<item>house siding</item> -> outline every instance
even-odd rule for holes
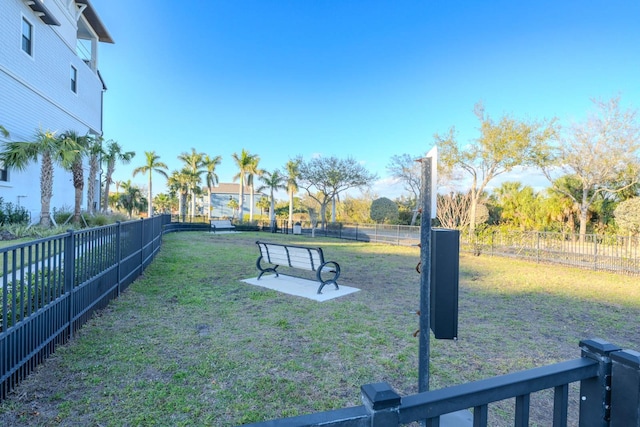
[[[28,141],[33,139],[38,129],[55,131],[59,134],[67,130],[74,130],[80,134],[92,133],[102,135],[102,101],[103,85],[98,75],[75,52],[77,26],[70,10],[65,9],[67,2],[55,0],[46,2],[47,7],[61,24],[60,26],[48,26],[21,0],[3,0],[0,9],[0,122],[10,133],[10,139],[14,141]],[[0,196],[6,202],[19,203],[30,211],[34,222],[40,217],[40,165],[34,163],[24,172],[9,170],[9,182],[0,182]],[[58,168],[54,175],[53,197],[51,203],[52,208],[72,207],[74,199],[73,186],[70,173]],[[33,27],[33,42],[32,57],[21,49],[22,21],[24,16]],[[71,90],[71,65],[77,70],[77,93]]]

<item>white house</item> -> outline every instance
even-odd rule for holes
[[[102,135],[103,129],[102,117],[103,95],[106,89],[98,68],[98,42],[114,43],[89,0],[1,0],[0,5],[0,123],[10,134],[8,139],[0,134],[0,145],[5,141],[32,141],[38,129],[62,133],[68,130],[73,130],[80,134]],[[40,165],[34,163],[25,171],[8,170],[0,164],[0,195],[4,200],[25,207],[30,211],[33,222],[40,218]],[[51,208],[74,207],[74,194],[71,173],[57,169],[54,175],[53,197],[51,201]],[[99,200],[99,179],[96,184],[96,200]]]

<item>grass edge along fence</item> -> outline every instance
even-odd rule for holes
[[[589,234],[582,236],[572,233],[525,231],[503,231],[489,230],[470,236],[468,232],[460,234],[460,250],[471,254],[510,257],[541,263],[557,264],[600,271],[605,271],[633,276],[640,275],[640,236],[616,236]],[[313,232],[316,236],[330,237],[351,240],[411,246],[419,244],[420,238],[420,226],[373,224],[353,224],[329,223],[325,229],[316,228]],[[311,225],[307,223],[302,226],[302,234],[312,234]],[[286,226],[281,226],[278,231],[292,233]]]
[[[124,222],[86,230],[69,232],[0,249],[1,276],[0,325],[0,400],[4,399],[15,386],[55,351],[56,347],[67,342],[81,326],[88,321],[94,312],[104,307],[132,283],[152,261],[160,248],[162,233],[175,230],[163,229],[170,221],[170,216],[162,215],[147,219]]]

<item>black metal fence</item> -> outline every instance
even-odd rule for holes
[[[160,248],[163,228],[170,220],[170,216],[163,215],[147,219],[127,222],[54,236],[0,249],[1,270],[0,353],[0,399],[4,398],[9,391],[32,371],[54,351],[57,346],[68,341],[96,310],[103,308],[133,282],[152,261]]]
[[[540,263],[549,263],[619,273],[629,275],[640,275],[640,236],[615,236],[588,234],[581,237],[577,234],[542,232],[492,231],[480,233],[471,236],[467,233],[461,233],[460,251],[477,255],[481,254],[519,258]],[[301,224],[301,233],[335,238],[409,246],[417,245],[420,241],[420,230],[419,226],[371,224],[328,224],[325,229],[317,228],[313,229],[309,223]],[[278,232],[293,233],[293,227],[288,227],[286,221],[279,224]]]
[[[615,236],[588,234],[583,236],[576,234],[539,232],[521,232],[513,231],[495,232],[481,233],[474,236],[467,234],[461,238],[461,249],[478,255],[486,254],[520,258],[539,262],[560,264],[584,268],[636,275],[640,275],[640,236]]]
[[[404,425],[417,421],[426,421],[427,426],[439,426],[442,418],[444,425],[448,414],[472,408],[473,427],[484,427],[488,425],[488,406],[492,403],[508,399],[515,399],[514,423],[516,427],[530,425],[530,394],[544,390],[553,390],[553,407],[549,424],[557,427],[568,426],[569,384],[580,382],[578,424],[582,427],[593,427],[640,426],[640,353],[630,350],[623,350],[602,340],[581,340],[582,358],[442,389],[401,397],[386,383],[367,384],[361,387],[363,405],[324,412],[251,424],[250,427],[294,427],[326,425],[336,427],[391,427]],[[574,426],[576,420],[571,420]]]

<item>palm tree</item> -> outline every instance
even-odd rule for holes
[[[217,175],[215,171],[216,167],[221,163],[221,156],[210,157],[209,155],[205,155],[202,161],[202,165],[206,170],[205,179],[208,192],[208,212],[207,219],[210,220],[211,218],[211,199],[212,187],[218,184],[219,180]]]
[[[145,155],[146,161],[144,165],[136,168],[133,172],[134,178],[139,173],[143,174],[148,173],[148,196],[147,200],[149,201],[148,206],[148,217],[151,218],[153,213],[152,198],[152,173],[156,172],[168,179],[168,174],[164,171],[169,169],[165,163],[159,161],[159,156],[153,151],[149,152],[145,151]]]
[[[6,138],[10,137],[9,136],[9,133],[5,127],[1,125],[0,126],[0,135],[1,135]]]
[[[133,210],[140,212],[148,203],[142,195],[142,193],[139,187],[132,184],[130,180],[127,181],[122,184],[123,190],[123,194],[118,197],[119,204],[127,211],[129,218],[132,218]]]
[[[286,189],[286,176],[282,175],[278,169],[277,169],[272,172],[264,172],[260,179],[270,191],[270,199],[271,203],[270,208],[270,220],[272,228],[275,226],[275,205],[274,192],[281,189]]]
[[[100,135],[90,139],[87,150],[89,157],[89,172],[87,180],[87,211],[91,214],[95,213],[94,201],[95,199],[95,183],[100,164],[100,158],[104,153],[102,146],[103,139]]]
[[[239,205],[238,201],[234,199],[230,199],[227,205],[232,211],[232,219],[235,218],[235,213],[238,211]]]
[[[196,190],[201,181],[200,176],[202,172],[202,164],[204,153],[197,153],[195,148],[191,148],[191,153],[183,152],[177,158],[185,163],[185,169],[188,170],[191,178],[190,183],[189,193],[191,197],[191,202],[190,215],[192,219],[195,215],[195,202]]]
[[[84,186],[84,178],[83,161],[90,145],[92,139],[89,135],[81,136],[74,130],[71,130],[64,133],[59,137],[62,139],[66,139],[80,147],[75,153],[73,160],[68,168],[72,174],[72,180],[75,191],[74,200],[74,214],[72,222],[76,225],[80,223],[81,213],[82,198]]]
[[[260,215],[262,216],[265,209],[267,209],[268,210],[270,206],[270,201],[268,197],[266,197],[262,196],[255,205],[261,209]]]
[[[232,156],[240,172],[233,177],[233,181],[239,180],[239,197],[238,204],[239,222],[243,222],[243,208],[244,190],[247,183],[247,174],[255,160],[259,156],[250,154],[246,149],[242,149],[241,154],[233,153]]]
[[[253,160],[249,165],[247,172],[247,183],[250,189],[250,221],[253,221],[254,211],[254,199],[255,187],[254,182],[256,176],[260,176],[265,172],[258,168],[260,158],[256,155]]]
[[[290,226],[292,225],[293,217],[294,193],[298,191],[298,185],[297,181],[300,174],[299,167],[301,159],[295,159],[287,162],[285,166],[286,172],[286,186],[288,191],[289,199],[289,216],[288,221]]]
[[[170,213],[172,205],[175,199],[172,198],[168,195],[164,193],[160,193],[155,196],[153,202],[156,207],[160,212],[165,213]]]
[[[184,211],[186,199],[189,190],[190,174],[188,170],[184,169],[180,171],[173,171],[171,175],[168,179],[168,186],[171,194],[177,195],[179,203],[178,208],[178,216],[183,222],[185,219],[185,213]]]
[[[123,164],[127,164],[132,160],[136,153],[132,151],[124,152],[123,153],[122,148],[116,141],[111,140],[107,141],[107,146],[102,159],[103,164],[106,165],[106,170],[104,186],[103,205],[103,210],[106,211],[109,205],[109,187],[112,182],[112,176],[115,170],[116,162],[120,162]]]
[[[40,188],[41,192],[41,210],[40,225],[44,227],[50,227],[50,204],[53,193],[54,166],[58,165],[68,168],[74,159],[81,147],[69,139],[56,137],[54,132],[38,130],[35,141],[29,142],[6,142],[3,150],[0,154],[0,160],[7,168],[11,167],[19,170],[24,171],[30,163],[37,162],[39,157],[41,161]]]

